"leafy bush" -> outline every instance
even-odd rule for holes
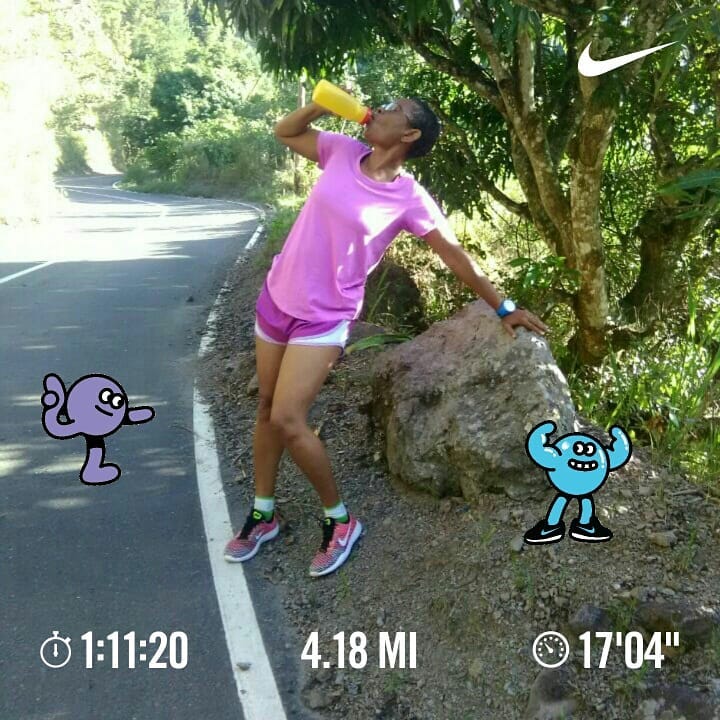
[[[702,322],[699,313],[699,295],[691,291],[688,302],[689,316],[685,335],[659,334],[641,346],[611,353],[598,369],[584,368],[568,378],[578,411],[604,425],[620,424],[635,438],[648,442],[665,458],[689,471],[699,480],[715,480],[720,470],[720,359],[720,301],[711,297],[703,297]]]

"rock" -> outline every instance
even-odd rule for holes
[[[554,669],[544,669],[537,676],[530,690],[530,694],[525,716],[525,720],[569,720],[577,707],[577,700],[573,697],[568,672],[565,667]]]
[[[257,394],[259,389],[257,374],[255,373],[248,383],[246,389],[246,395],[251,396]]]
[[[322,667],[318,668],[315,674],[316,680],[321,683],[328,682],[332,678],[333,674],[333,670],[330,668]]]
[[[647,601],[650,595],[650,591],[648,587],[642,586],[633,586],[628,593],[628,596],[636,600],[641,601]]]
[[[365,294],[365,300],[359,319],[366,322],[371,307],[375,318],[390,314],[395,317],[402,317],[406,323],[421,330],[425,330],[429,326],[424,314],[422,297],[417,285],[409,271],[386,256],[380,262],[367,278]],[[354,331],[359,323],[355,323]],[[386,290],[391,287],[390,293]]]
[[[517,535],[511,540],[510,545],[511,548],[514,552],[518,553],[522,551],[524,544],[524,539],[523,535]]]
[[[703,693],[686,686],[676,685],[656,686],[648,690],[648,697],[640,704],[634,716],[634,720],[720,720],[720,706],[712,695]]]
[[[377,614],[376,619],[376,623],[378,627],[382,627],[385,623],[386,617],[386,612],[384,608],[380,608],[380,609]]]
[[[546,340],[520,327],[514,340],[503,331],[493,310],[482,299],[469,304],[448,320],[436,323],[418,337],[380,353],[372,369],[372,400],[368,406],[374,429],[383,433],[388,469],[395,479],[438,496],[461,495],[472,502],[488,491],[503,491],[513,499],[545,494],[548,485],[544,473],[529,460],[525,451],[526,434],[539,422],[552,419],[558,428],[554,437],[575,429],[575,413],[566,381],[552,357]]]
[[[471,679],[476,680],[482,677],[486,670],[486,664],[479,658],[475,658],[470,664],[468,668],[468,675]]]
[[[443,514],[448,514],[452,509],[452,501],[448,498],[444,498],[440,503],[440,512]]]
[[[720,629],[720,618],[716,612],[694,607],[686,602],[685,601],[650,601],[639,603],[635,611],[635,621],[649,632],[678,632],[681,644],[688,648],[706,644],[711,640],[714,630]]]
[[[673,530],[669,531],[664,531],[651,533],[649,536],[650,541],[659,547],[668,548],[674,546],[677,542],[677,538]]]
[[[510,519],[510,513],[507,508],[503,508],[498,511],[497,516],[497,520],[502,523],[508,523]]]
[[[573,634],[579,635],[586,631],[596,632],[599,631],[608,631],[612,630],[612,620],[606,611],[599,607],[591,604],[585,604],[580,606],[570,619],[568,624]]]
[[[319,687],[313,687],[306,695],[306,704],[313,710],[327,707],[333,702],[330,693]]]

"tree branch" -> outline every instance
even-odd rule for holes
[[[556,132],[549,136],[550,152],[553,161],[556,165],[566,152],[570,138],[575,134],[578,126],[580,105],[577,66],[578,61],[576,48],[577,34],[573,28],[566,26],[565,33],[567,50],[566,55],[566,81],[563,85],[561,93],[561,102],[557,109],[557,121]]]
[[[497,82],[503,97],[510,91],[516,96],[516,84],[512,75],[498,48],[492,33],[490,16],[481,0],[474,0],[460,10],[470,21],[475,29],[477,38],[480,46],[488,56]]]
[[[562,2],[559,0],[514,0],[515,4],[522,5],[539,13],[549,15],[561,19],[569,24],[576,24],[579,20],[575,12],[577,4]]]
[[[499,90],[505,105],[510,126],[520,140],[530,161],[536,185],[545,210],[562,237],[571,238],[571,233],[569,204],[561,189],[550,152],[544,126],[538,112],[532,107],[521,110],[518,84],[512,76],[496,45],[492,32],[488,10],[480,0],[473,0],[472,4],[464,6],[466,13],[475,27],[479,43],[488,56],[496,78]]]
[[[473,169],[473,178],[476,179],[482,190],[486,192],[511,212],[529,221],[532,219],[527,203],[519,203],[513,200],[499,189],[496,185],[485,176],[476,158],[470,150],[471,144],[467,137],[467,133],[439,108],[431,103],[433,109],[447,128],[461,140],[460,149],[467,162]]]
[[[495,83],[484,68],[473,64],[469,66],[466,59],[462,58],[457,52],[457,48],[434,30],[424,29],[423,35],[428,36],[445,50],[450,57],[444,56],[436,52],[421,41],[420,37],[411,35],[402,25],[399,20],[392,17],[383,7],[378,4],[373,8],[393,38],[415,49],[431,66],[447,75],[453,77],[477,93],[495,107],[505,117],[506,111],[500,94]]]
[[[535,92],[534,88],[535,56],[532,39],[528,31],[527,22],[518,27],[515,41],[516,45],[516,54],[518,59],[519,91],[520,110],[523,116],[535,111]]]

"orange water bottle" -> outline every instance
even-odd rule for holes
[[[368,123],[372,117],[372,111],[342,89],[323,79],[318,82],[313,91],[312,99],[315,103],[346,119],[363,124]]]

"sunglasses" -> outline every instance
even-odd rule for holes
[[[406,118],[411,127],[413,126],[412,120],[408,115],[402,108],[396,100],[394,100],[380,107],[385,111],[389,111],[392,112],[400,110]]]

